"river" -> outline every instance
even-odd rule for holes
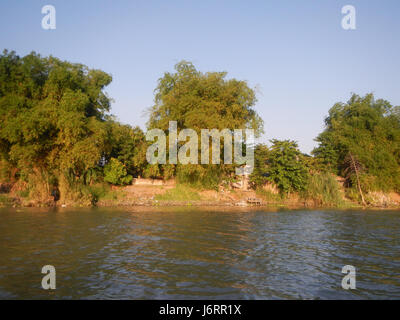
[[[0,209],[0,299],[400,299],[400,211],[326,210],[287,210],[199,208],[139,208],[130,209],[114,208],[72,209]],[[44,276],[41,272],[43,265],[53,265],[56,270],[56,290],[44,290],[40,285]],[[341,283],[344,276],[341,272],[344,265],[353,265],[356,270],[356,290],[343,290]]]

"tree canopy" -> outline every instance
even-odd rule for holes
[[[112,76],[100,70],[90,69],[86,66],[59,60],[51,56],[44,58],[33,52],[22,58],[11,52],[5,51],[0,56],[0,162],[21,179],[31,184],[33,188],[37,188],[40,180],[46,185],[45,192],[49,192],[51,186],[67,180],[69,185],[75,181],[85,184],[102,176],[102,166],[113,157],[121,161],[129,174],[137,174],[144,165],[143,149],[144,135],[140,129],[120,124],[109,114],[111,101],[103,89],[112,81]]]
[[[268,181],[275,183],[282,193],[288,193],[303,190],[307,181],[308,171],[303,159],[303,154],[299,151],[297,143],[295,141],[287,140],[280,141],[282,140],[273,139],[271,148],[267,162],[267,167],[266,174]]]
[[[241,129],[250,128],[254,130],[257,137],[263,132],[263,121],[254,109],[256,98],[254,90],[249,87],[246,82],[233,79],[225,80],[227,72],[211,72],[203,73],[197,70],[191,62],[182,61],[175,65],[175,73],[166,72],[163,77],[159,79],[157,88],[155,90],[155,105],[149,109],[149,115],[148,128],[159,128],[163,130],[168,130],[169,121],[177,121],[178,129],[190,128],[195,130],[199,133],[201,129]]]
[[[148,110],[149,114],[148,129],[157,128],[168,132],[170,121],[176,121],[178,130],[189,128],[195,130],[200,138],[200,129],[215,129],[219,130],[228,129],[253,129],[256,137],[263,133],[263,121],[254,109],[256,98],[254,90],[249,87],[246,82],[233,79],[226,79],[227,72],[211,72],[203,73],[197,70],[191,62],[182,61],[175,65],[175,73],[166,72],[163,77],[159,79],[157,88],[155,90],[155,105]],[[222,164],[217,167],[210,165],[179,165],[171,170],[176,170],[176,174],[181,181],[190,182],[210,187],[218,185],[223,177],[227,179],[235,166]],[[221,143],[221,156],[223,147]]]
[[[57,169],[64,170],[72,170],[75,175],[80,175],[86,170],[95,166],[106,148],[107,133],[104,118],[110,107],[110,100],[102,90],[112,81],[111,76],[99,70],[92,70],[80,64],[71,64],[52,57],[44,58],[34,52],[20,59],[15,53],[5,51],[0,57],[0,135],[2,156],[21,170],[36,167],[51,170]]]
[[[325,129],[315,140],[320,144],[313,151],[314,156],[320,159],[323,164],[331,169],[335,173],[345,177],[346,159],[351,152],[365,169],[362,178],[363,188],[374,190],[400,190],[400,126],[399,107],[394,107],[386,100],[375,100],[373,94],[369,94],[363,97],[354,94],[347,103],[337,103],[329,110],[329,114],[325,121]]]
[[[221,164],[149,164],[146,159],[146,152],[150,143],[145,140],[145,134],[140,128],[120,123],[110,112],[112,99],[104,91],[113,79],[110,74],[76,63],[72,63],[52,57],[42,57],[34,52],[23,57],[5,50],[0,56],[0,179],[13,182],[24,183],[32,197],[48,197],[53,188],[57,188],[62,200],[75,191],[78,197],[85,197],[87,191],[84,187],[97,183],[122,185],[131,183],[133,177],[141,176],[166,179],[176,176],[179,181],[207,188],[217,188],[224,182],[228,183],[235,180],[234,168],[238,164],[225,164],[223,158],[225,145],[221,139]],[[301,153],[296,142],[291,140],[271,140],[271,148],[261,143],[255,146],[255,166],[250,178],[251,185],[257,189],[268,182],[276,185],[282,194],[303,193],[325,204],[338,203],[340,194],[335,175],[343,176],[347,188],[359,194],[363,203],[368,202],[368,191],[400,191],[400,107],[392,106],[388,101],[374,98],[373,94],[368,94],[363,97],[353,94],[347,103],[335,103],[325,120],[325,129],[316,139],[318,146],[312,151],[313,157]],[[159,128],[169,135],[169,121],[176,121],[178,131],[185,129],[194,129],[200,138],[201,129],[243,129],[253,129],[257,138],[263,133],[263,121],[255,111],[256,97],[254,90],[244,81],[227,78],[227,72],[199,72],[191,62],[183,61],[176,64],[174,73],[166,72],[159,80],[155,92],[154,105],[148,109],[147,129]]]

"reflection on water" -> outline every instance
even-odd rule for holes
[[[97,209],[78,210],[0,209],[0,298],[108,299],[319,299],[400,298],[400,211],[284,211],[272,212],[238,209],[227,211],[219,209],[174,208],[156,209],[141,208],[133,209]],[[57,290],[46,291],[41,288],[41,267],[50,264],[57,269]],[[357,290],[346,291],[341,288],[342,267],[349,264],[357,268]]]

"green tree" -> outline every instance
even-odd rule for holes
[[[325,121],[325,129],[316,139],[319,145],[313,151],[314,156],[331,167],[332,172],[346,177],[346,158],[350,152],[364,167],[363,182],[361,182],[367,190],[400,190],[400,128],[399,107],[393,107],[387,100],[376,100],[372,94],[361,97],[354,94],[347,103],[337,103],[329,110],[329,114]]]
[[[159,79],[155,94],[155,105],[149,109],[148,129],[158,128],[168,132],[169,126],[169,121],[177,121],[178,130],[189,128],[194,129],[200,138],[200,129],[243,129],[250,128],[255,130],[255,135],[259,136],[263,131],[263,122],[254,109],[256,98],[254,90],[249,87],[246,82],[233,79],[226,79],[227,72],[211,72],[203,73],[197,70],[191,62],[182,61],[175,65],[175,73],[165,73],[163,77]],[[177,166],[176,171],[177,176],[184,180],[208,181],[215,180],[214,186],[218,184],[220,180],[233,172],[235,166],[221,164],[216,171],[211,165]],[[199,150],[201,144],[199,140]],[[221,142],[221,152],[223,147]]]
[[[133,176],[144,176],[144,171],[147,165],[146,155],[147,145],[143,131],[138,127],[133,127],[121,124],[113,119],[110,119],[109,123],[109,133],[111,149],[110,151],[106,156],[107,161],[113,158],[117,159],[125,166],[127,173]]]
[[[269,151],[268,147],[264,144],[259,144],[255,146],[254,155],[254,167],[253,171],[250,176],[250,183],[252,188],[256,189],[263,186],[268,180],[268,165]]]
[[[12,175],[9,180],[17,179],[27,181],[35,197],[48,197],[53,185],[59,185],[62,199],[71,189],[78,190],[75,184],[90,183],[99,176],[101,159],[112,152],[108,117],[111,101],[104,90],[113,78],[103,71],[91,69],[81,64],[75,64],[51,57],[44,58],[33,52],[22,58],[11,52],[5,51],[0,56],[0,159],[6,162]]]
[[[102,89],[111,82],[111,76],[99,70],[92,70],[82,65],[63,62],[53,57],[41,58],[39,54],[32,53],[22,58],[16,56],[14,52],[5,52],[0,57],[0,117],[1,121],[0,134],[3,156],[20,169],[36,167],[43,167],[50,170],[56,168],[63,170],[72,170],[76,176],[80,176],[87,169],[96,165],[105,147],[106,141],[106,132],[104,124],[104,114],[109,111],[110,101]]]
[[[279,189],[283,194],[288,194],[292,192],[304,190],[308,177],[308,173],[307,168],[304,162],[303,156],[299,150],[296,141],[286,140],[281,141],[273,138],[268,158],[266,174],[269,181],[275,183]]]
[[[248,87],[247,82],[234,79],[225,80],[227,72],[212,72],[202,73],[195,68],[191,62],[182,61],[175,65],[175,73],[165,73],[163,77],[159,79],[158,85],[155,91],[155,105],[149,109],[150,117],[148,124],[148,128],[158,128],[168,131],[169,121],[178,121],[178,129],[191,128],[200,133],[200,129],[211,128],[222,129],[226,128],[237,129],[249,128],[254,129],[257,136],[263,132],[263,122],[254,109],[256,98],[254,90]]]

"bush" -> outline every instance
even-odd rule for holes
[[[108,182],[115,185],[124,185],[129,184],[131,183],[133,178],[131,175],[127,175],[127,171],[124,165],[118,160],[114,158],[111,158],[110,162],[104,167],[104,181]]]
[[[269,181],[276,184],[275,185],[279,188],[280,192],[288,195],[292,192],[304,191],[303,190],[309,174],[305,164],[304,157],[299,150],[296,141],[286,140],[281,141],[279,140],[273,139],[271,148],[269,152],[267,163],[267,168],[265,173]]]
[[[303,194],[304,198],[314,200],[318,205],[327,206],[338,206],[342,205],[343,201],[339,187],[339,185],[335,178],[332,174],[326,172],[324,173],[317,173],[309,177],[305,190]]]

